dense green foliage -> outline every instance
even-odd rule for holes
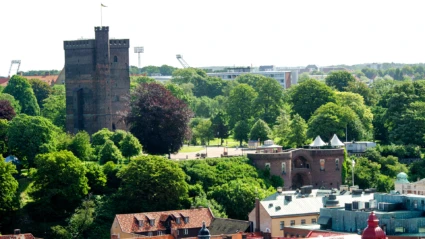
[[[17,173],[16,168],[12,163],[6,163],[1,155],[0,156],[0,212],[0,217],[6,212],[17,209],[17,202],[16,193],[18,188],[18,184],[17,180],[12,176]]]
[[[24,114],[20,114],[11,120],[9,125],[7,134],[9,151],[15,155],[28,166],[33,166],[33,161],[37,154],[51,152],[56,149],[56,135],[58,134],[58,130],[48,119],[38,116],[28,116]]]
[[[347,71],[333,71],[327,76],[325,80],[327,85],[331,87],[333,87],[339,91],[343,91],[350,83],[354,83],[356,80],[352,74]]]
[[[321,106],[327,103],[331,102],[335,102],[335,94],[330,87],[326,86],[325,84],[312,79],[310,79],[298,85],[297,85],[290,91],[291,95],[290,101],[292,105],[293,112],[299,114],[304,120],[308,121],[315,111]]]
[[[49,218],[49,220],[53,220],[57,218],[62,218],[69,215],[79,204],[81,199],[88,193],[89,188],[87,179],[85,175],[85,170],[83,164],[70,151],[60,151],[46,154],[39,154],[36,159],[35,163],[37,167],[37,170],[34,175],[34,180],[33,191],[31,191],[31,197],[35,200],[34,217],[45,218]]]
[[[7,86],[5,88],[2,93],[11,94],[15,99],[19,101],[23,113],[30,115],[36,116],[40,114],[40,109],[33,91],[30,84],[27,79],[17,75],[14,75],[9,81]]]

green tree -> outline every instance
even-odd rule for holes
[[[228,138],[230,134],[229,129],[227,116],[223,111],[219,111],[216,115],[211,118],[212,125],[213,131],[216,136],[221,139],[220,145],[222,145],[223,141]]]
[[[371,88],[363,82],[359,81],[354,81],[356,82],[349,82],[348,86],[345,89],[346,91],[359,94],[360,95],[364,98],[365,104],[368,106],[372,106],[376,105],[378,98],[378,97],[374,89],[372,88]]]
[[[29,82],[33,90],[35,96],[37,100],[37,102],[41,109],[42,107],[43,109],[43,101],[49,97],[52,92],[52,90],[50,86],[45,82],[42,81],[38,79],[30,79]]]
[[[233,128],[234,134],[234,139],[238,140],[241,147],[243,141],[247,142],[248,140],[248,136],[250,132],[250,128],[248,122],[245,120],[241,120],[236,123],[234,129]]]
[[[171,76],[176,69],[177,71],[177,68],[171,66],[165,65],[163,65],[159,67],[160,74],[163,76]]]
[[[308,129],[307,133],[308,137],[313,138],[320,135],[324,141],[329,141],[334,133],[340,136],[345,136],[346,129],[348,129],[348,133],[349,139],[354,139],[359,140],[363,139],[365,134],[364,129],[361,122],[356,114],[348,107],[340,106],[334,103],[328,103],[328,104],[321,106],[314,114],[310,119],[308,123]]]
[[[46,118],[50,120],[57,126],[64,130],[65,129],[66,119],[66,98],[65,91],[64,87],[58,86],[56,86],[52,88],[52,93],[49,97],[45,98],[42,102],[42,106],[41,115]]]
[[[260,80],[265,79],[266,77],[261,75],[253,74],[243,74],[235,78],[235,81],[240,84],[247,84],[254,88],[255,90],[257,87],[257,85],[259,85]]]
[[[90,137],[88,133],[84,131],[79,131],[72,139],[68,148],[76,157],[83,161],[85,161],[89,160],[91,155],[93,151],[90,144]]]
[[[260,119],[252,126],[252,127],[249,134],[249,139],[254,140],[260,139],[261,142],[263,142],[268,139],[272,132],[271,131],[271,130],[266,122]]]
[[[120,145],[122,141],[125,137],[127,134],[127,132],[123,130],[121,130],[117,129],[119,130],[114,131],[112,135],[111,135],[109,139],[114,142],[115,146],[120,147]]]
[[[257,181],[253,180],[240,180],[233,180],[219,186],[214,187],[213,189],[209,191],[208,196],[214,199],[226,209],[226,212],[229,217],[235,219],[246,220],[250,211],[254,208],[255,198],[263,198],[271,192],[263,188]],[[234,205],[240,205],[236,207]]]
[[[0,216],[6,212],[17,209],[18,205],[17,204],[17,197],[16,193],[18,188],[18,182],[13,175],[18,173],[15,166],[11,163],[6,163],[3,157],[0,154],[0,176],[1,180],[0,181]]]
[[[341,106],[347,106],[353,110],[357,115],[361,122],[366,132],[367,138],[370,139],[372,138],[372,127],[373,115],[370,109],[364,103],[363,97],[360,95],[355,93],[349,92],[338,92],[336,93],[337,103]]]
[[[212,122],[208,119],[202,119],[194,129],[194,133],[195,137],[201,139],[201,144],[209,145],[209,141],[215,137],[214,132],[212,126]]]
[[[96,215],[95,208],[95,203],[91,200],[84,200],[81,206],[75,210],[74,214],[70,218],[67,226],[65,227],[59,225],[52,227],[52,236],[56,239],[72,239],[83,238],[84,235],[88,230],[93,223],[95,219]]]
[[[16,114],[19,114],[21,111],[21,107],[19,103],[20,102],[16,100],[12,95],[4,93],[0,93],[0,100],[5,100],[9,101],[13,108]]]
[[[114,133],[110,131],[106,128],[104,128],[100,130],[92,135],[92,147],[94,147],[95,151],[94,153],[97,155],[98,154],[100,150],[106,142],[106,141],[110,139]]]
[[[228,100],[227,109],[227,113],[229,117],[229,123],[230,127],[235,127],[236,122],[249,119],[254,116],[256,111],[254,107],[254,102],[258,94],[255,91],[252,87],[246,84],[240,84],[231,90]]]
[[[165,88],[168,90],[177,98],[184,101],[186,104],[190,104],[192,100],[191,95],[185,92],[183,88],[176,84],[170,82],[165,84]]]
[[[175,210],[183,207],[188,201],[188,186],[186,182],[186,176],[182,169],[174,162],[158,156],[138,156],[131,161],[127,167],[122,169],[118,174],[122,181],[119,191],[119,195],[121,195],[121,205],[123,205],[122,212],[152,211],[165,210]]]
[[[282,88],[278,82],[275,79],[266,77],[259,80],[256,88],[258,95],[255,101],[255,104],[257,111],[260,111],[261,118],[268,124],[272,124],[275,123],[277,116],[278,116],[283,105],[283,92]]]
[[[279,138],[279,142],[278,143],[284,146],[285,146],[289,145],[288,136],[290,135],[291,131],[290,125],[291,123],[290,114],[284,109],[282,109],[279,116],[278,116],[275,124],[273,128],[273,130],[274,136]]]
[[[329,102],[335,102],[335,94],[330,87],[314,79],[310,79],[300,84],[295,86],[290,92],[290,101],[292,105],[292,109],[294,114],[299,114],[304,120],[308,121],[312,114],[321,106]]]
[[[11,95],[17,100],[18,100],[20,104],[22,109],[22,113],[28,114],[29,115],[36,116],[40,114],[40,109],[33,91],[30,84],[27,79],[17,75],[14,75],[9,81],[3,92]]]
[[[101,164],[102,165],[109,161],[116,163],[120,162],[123,158],[123,157],[119,149],[114,144],[111,140],[106,140],[105,144],[101,147],[98,156],[100,165]]]
[[[133,156],[136,156],[140,154],[142,150],[142,146],[136,137],[134,137],[131,133],[127,133],[127,134],[121,142],[120,144],[120,148],[123,156],[127,158],[129,158]]]
[[[85,175],[88,180],[88,185],[90,188],[90,192],[98,195],[103,193],[106,185],[107,179],[106,175],[105,174],[102,169],[102,167],[97,164],[91,163],[83,165],[85,166]]]
[[[333,71],[325,78],[326,84],[331,87],[333,87],[339,91],[345,91],[345,89],[349,84],[351,82],[355,82],[356,80],[352,74],[346,71]]]
[[[0,156],[8,152],[8,145],[7,134],[9,126],[9,125],[8,121],[4,119],[0,119]]]
[[[37,170],[33,176],[34,178],[33,191],[30,192],[31,197],[35,200],[35,217],[47,218],[50,221],[67,216],[69,212],[72,212],[76,206],[80,203],[81,199],[87,194],[89,189],[88,180],[85,176],[85,170],[83,165],[70,151],[61,151],[45,154],[39,154],[36,159]]]
[[[290,133],[288,138],[290,138],[288,140],[290,144],[295,146],[296,147],[301,147],[307,143],[307,128],[308,128],[307,124],[303,118],[297,114],[295,114],[290,124]]]
[[[298,79],[298,83],[302,83],[310,79],[310,74],[307,72],[302,73],[300,74]]]
[[[8,141],[8,149],[21,160],[25,162],[30,168],[33,164],[33,161],[36,155],[42,153],[46,153],[54,151],[56,147],[56,137],[59,130],[48,120],[39,116],[30,116],[23,114],[17,116],[10,121],[7,135]]]

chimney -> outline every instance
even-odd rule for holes
[[[255,227],[256,226],[255,230],[256,232],[260,232],[260,200],[257,198],[256,197],[255,204],[255,217],[256,223]]]
[[[18,235],[21,234],[21,230],[19,229],[14,229],[14,235]]]

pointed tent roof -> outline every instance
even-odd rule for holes
[[[344,146],[344,145],[339,139],[336,134],[334,134],[330,142],[331,146]]]
[[[320,136],[317,136],[315,139],[309,146],[314,147],[318,147],[325,146],[326,144],[321,138]]]

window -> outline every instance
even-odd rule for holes
[[[405,228],[403,227],[396,227],[395,230],[396,234],[397,232],[401,233],[404,233],[405,232]]]
[[[176,223],[179,224],[181,223],[181,219],[180,218],[176,218]]]
[[[282,174],[286,174],[286,164],[284,161],[282,164]]]
[[[314,224],[318,223],[317,222],[315,218],[313,218],[312,220],[311,218],[311,223]]]
[[[139,220],[138,223],[139,227],[142,227],[143,225],[143,220]]]
[[[150,226],[154,226],[155,222],[155,219],[151,219],[150,222]]]
[[[295,224],[295,220],[291,220],[290,223],[291,226],[294,226]]]
[[[184,221],[186,224],[189,223],[189,217],[186,217],[185,216]]]
[[[265,163],[265,167],[266,169],[270,169],[270,163]]]
[[[425,233],[425,227],[419,227],[419,233]]]
[[[284,228],[284,221],[280,221],[280,230],[283,230]]]
[[[157,234],[158,235],[162,235],[163,234],[162,231],[158,231]]]
[[[336,170],[339,170],[339,158],[336,158],[335,161]]]
[[[306,224],[306,220],[304,219],[301,220],[301,225],[302,225]]]
[[[148,236],[152,236],[152,232],[148,232]]]
[[[320,161],[320,171],[325,171],[325,159],[320,159],[319,163]]]
[[[188,229],[184,229],[184,235],[187,235],[188,233]]]
[[[114,62],[118,62],[118,60],[117,56],[114,56]]]

